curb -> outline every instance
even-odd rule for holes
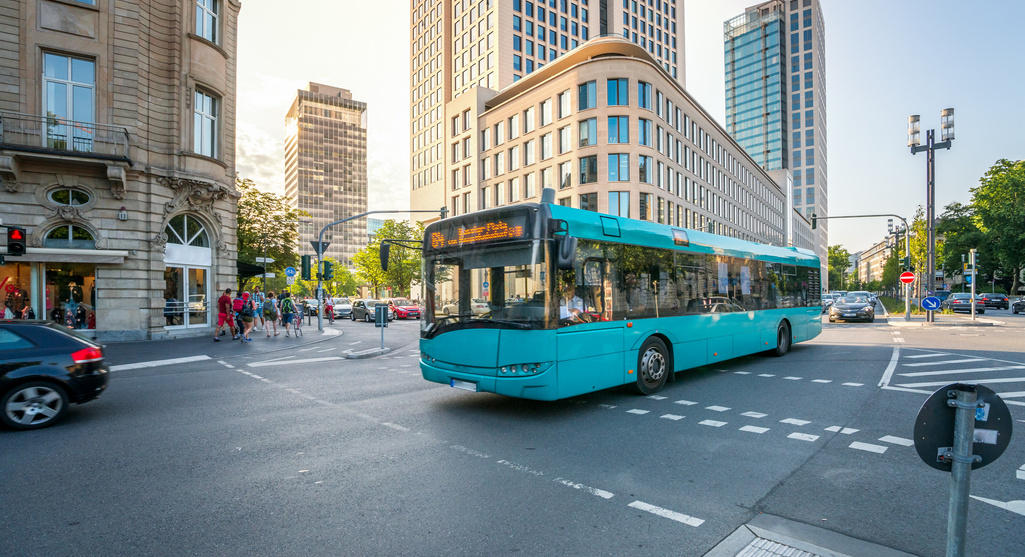
[[[746,524],[737,529],[703,556],[706,557],[776,557],[782,555],[811,555],[829,557],[871,556],[876,557],[914,557],[910,554],[862,540],[843,535],[832,531],[766,514],[759,514]]]
[[[392,348],[376,348],[354,352],[350,349],[343,352],[346,359],[366,359],[371,358],[391,352]]]

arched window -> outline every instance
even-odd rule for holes
[[[86,205],[91,200],[91,196],[85,191],[73,188],[62,188],[51,191],[48,198],[54,203],[58,205],[69,206],[79,206]]]
[[[82,227],[71,224],[59,226],[51,230],[46,236],[43,242],[43,247],[50,248],[96,249],[94,237],[90,231]]]
[[[201,221],[185,214],[175,216],[171,219],[165,230],[168,238],[168,243],[185,245],[196,247],[210,247],[209,237]]]

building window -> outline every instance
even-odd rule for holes
[[[585,210],[597,212],[598,211],[597,200],[597,193],[589,193],[587,194],[581,194],[579,197],[579,208]]]
[[[552,157],[552,133],[546,133],[541,138],[541,156],[542,160],[546,160]]]
[[[622,191],[610,191],[608,194],[608,214],[618,216],[629,218],[630,216],[630,192]]]
[[[558,118],[563,118],[568,116],[571,114],[570,97],[570,91],[568,90],[558,95],[559,107]]]
[[[579,182],[580,185],[597,182],[597,176],[598,172],[597,165],[597,155],[592,155],[590,156],[582,157],[578,159],[579,169],[580,173]]]
[[[95,97],[95,63],[91,60],[48,53],[44,53],[44,110],[47,117],[47,148],[81,151],[92,151],[93,130],[82,126],[76,126],[72,122],[94,123]]]
[[[541,188],[553,188],[553,180],[552,167],[547,167],[541,170]]]
[[[197,0],[196,17],[196,34],[205,39],[216,44],[219,43],[218,23],[219,19],[219,5],[218,0]]]
[[[629,166],[629,154],[608,154],[608,182],[626,181],[630,181]]]
[[[643,146],[651,146],[651,121],[646,119],[638,119],[639,125],[639,144]]]
[[[552,106],[551,99],[547,99],[541,102],[541,126],[549,125],[552,121]]]
[[[525,199],[533,198],[536,194],[535,173],[531,172],[525,176]]]
[[[582,147],[596,145],[597,141],[597,137],[596,118],[591,118],[580,122],[579,131],[579,146]]]
[[[524,111],[524,133],[529,133],[535,130],[535,110],[533,106]]]
[[[583,110],[593,108],[596,106],[596,81],[592,81],[579,85],[578,90],[578,110]]]
[[[524,145],[525,161],[525,165],[530,165],[534,163],[536,155],[535,140],[528,140]]]
[[[643,183],[652,183],[652,157],[648,156],[639,156],[639,181]]]
[[[71,225],[62,225],[48,232],[43,241],[43,247],[48,248],[83,249],[96,249],[94,238],[89,230],[79,226]]]
[[[617,143],[629,143],[629,118],[625,116],[610,116],[608,119],[608,135],[609,133],[608,143],[612,144]]]
[[[85,205],[91,200],[91,196],[86,192],[82,190],[71,188],[62,188],[52,191],[48,196],[50,200],[57,205],[70,206],[80,206]]]
[[[652,203],[652,194],[642,193],[639,196],[639,219],[650,221],[652,220],[652,212],[653,208]]]
[[[572,163],[568,161],[559,164],[559,189],[564,189],[572,186]]]
[[[629,104],[628,85],[628,80],[623,78],[617,79],[608,79],[607,84],[607,102],[608,106],[625,106]]]
[[[198,154],[214,158],[217,157],[218,141],[217,142],[219,100],[203,91],[196,88],[194,95],[194,136],[193,151]]]
[[[638,99],[639,107],[650,110],[651,108],[651,85],[644,82],[638,82]]]
[[[571,128],[569,125],[559,129],[559,141],[558,150],[559,154],[563,154],[567,152],[571,149]]]

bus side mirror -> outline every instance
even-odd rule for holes
[[[387,242],[383,242],[379,247],[380,265],[382,271],[387,271],[391,244]]]
[[[558,270],[574,270],[574,265],[575,256],[578,240],[575,236],[560,236],[557,241],[557,247],[556,262]]]

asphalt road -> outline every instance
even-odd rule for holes
[[[822,335],[782,358],[748,357],[680,374],[658,396],[641,397],[619,388],[548,404],[456,390],[422,380],[418,370],[418,322],[396,322],[384,332],[388,355],[362,360],[343,359],[343,352],[380,346],[380,330],[364,323],[337,323],[326,336],[307,326],[304,338],[260,337],[245,345],[206,339],[108,346],[108,360],[119,366],[104,397],[76,408],[56,427],[28,433],[0,431],[0,555],[701,555],[761,512],[923,556],[944,553],[949,476],[924,465],[910,443],[916,412],[938,383],[976,380],[1004,394],[1020,431],[1025,418],[1025,316],[991,310],[985,317],[1003,324],[989,327],[893,327],[880,320],[873,324],[827,324]],[[972,475],[972,495],[969,519],[969,546],[975,555],[1019,555],[1025,536],[1025,450],[1019,430],[1002,458]],[[179,362],[149,367],[130,365],[179,358]]]

